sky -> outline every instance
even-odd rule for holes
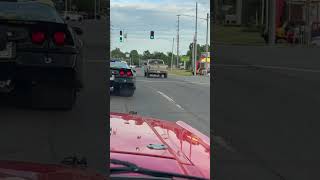
[[[210,0],[110,0],[111,42],[111,49],[119,48],[124,52],[129,52],[132,50],[136,50],[141,54],[145,51],[155,52],[155,51],[167,53],[172,51],[173,40],[174,42],[174,55],[177,51],[177,46],[176,42],[177,36],[178,14],[181,14],[180,19],[180,29],[179,52],[180,55],[186,54],[193,39],[195,32],[195,28],[196,2],[198,2],[198,32],[197,34],[198,44],[205,45],[206,43],[206,35],[207,25],[206,20],[207,13],[210,13]],[[120,39],[120,29],[127,33],[127,38],[121,44]],[[155,39],[151,40],[150,37],[150,31],[154,31]],[[208,43],[210,43],[210,20],[209,23],[209,38]]]

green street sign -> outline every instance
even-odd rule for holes
[[[188,56],[181,56],[181,61],[186,62],[190,61],[190,57]]]

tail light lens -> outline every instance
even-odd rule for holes
[[[132,72],[130,71],[131,70],[127,71],[127,76],[129,77],[133,76]]]
[[[44,42],[45,40],[45,34],[42,32],[34,32],[33,31],[32,35],[31,39],[32,37],[32,42],[38,44],[40,44]]]
[[[124,76],[125,74],[126,73],[122,70],[120,70],[119,74],[121,75],[119,76]]]
[[[56,32],[54,35],[54,40],[55,44],[60,45],[64,45],[66,37],[66,34],[63,32]]]

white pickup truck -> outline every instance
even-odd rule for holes
[[[150,77],[151,74],[155,75],[159,75],[161,77],[163,74],[164,78],[167,78],[168,70],[168,66],[166,65],[165,64],[163,60],[159,59],[149,59],[148,61],[144,63],[144,76],[146,77]]]

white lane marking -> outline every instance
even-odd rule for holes
[[[171,98],[162,92],[161,91],[157,91],[157,93],[158,93],[168,100],[168,101],[172,103],[180,109],[184,111],[184,108],[183,108],[178,104]]]

